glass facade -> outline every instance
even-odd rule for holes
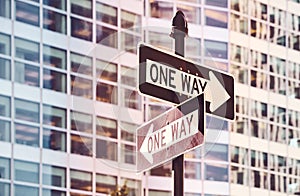
[[[170,21],[178,9],[185,13],[189,27],[189,35],[186,39],[185,57],[198,63],[232,73],[236,82],[236,120],[228,122],[208,116],[206,120],[207,128],[206,144],[185,154],[185,196],[236,195],[292,195],[300,192],[300,62],[299,58],[300,44],[300,4],[299,0],[274,1],[256,0],[124,0],[117,1],[94,0],[0,0],[0,150],[0,165],[0,195],[53,196],[109,195],[125,184],[128,188],[128,195],[172,195],[171,162],[137,175],[133,172],[136,164],[136,128],[172,107],[173,106],[152,98],[141,96],[137,90],[137,42],[142,41],[157,47],[173,52],[174,41],[169,35],[171,30]]]

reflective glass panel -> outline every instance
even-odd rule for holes
[[[71,36],[81,39],[87,40],[88,41],[92,41],[92,23],[72,17],[71,18]]]
[[[11,78],[11,61],[3,58],[0,58],[0,77],[1,79],[10,80]]]
[[[88,133],[92,133],[92,115],[79,112],[71,111],[71,129],[76,131]]]
[[[117,138],[117,121],[115,120],[102,117],[98,116],[96,120],[96,131],[97,135],[99,135],[113,138]]]
[[[66,193],[62,191],[55,190],[43,189],[43,191],[42,195],[45,196],[66,196]]]
[[[81,190],[90,191],[92,190],[92,174],[88,172],[85,172],[71,169],[70,172],[71,188],[73,189],[77,189]]]
[[[40,78],[39,67],[33,65],[17,62],[15,62],[15,81],[19,83],[24,84],[31,86],[39,87],[39,80]]]
[[[39,26],[39,7],[26,3],[21,2],[19,1],[15,1],[16,5],[16,20],[22,22],[32,25],[37,26]]]
[[[136,69],[130,67],[122,66],[121,67],[121,83],[125,85],[128,85],[134,87],[136,86],[136,81],[137,73]]]
[[[16,143],[30,146],[37,147],[39,146],[39,128],[37,127],[15,123],[15,141]]]
[[[96,142],[96,157],[99,158],[107,159],[115,161],[117,160],[117,144],[116,142],[112,142],[104,140],[102,140],[98,139]]]
[[[4,34],[0,33],[0,54],[10,55],[11,53],[11,42],[10,42],[11,40],[9,35]]]
[[[100,21],[113,25],[117,26],[117,8],[98,2],[96,4],[96,17],[98,21]]]
[[[71,71],[75,73],[79,73],[87,75],[92,75],[92,58],[81,54],[75,53],[72,52],[70,56],[71,60]]]
[[[10,18],[11,16],[10,17],[11,13],[11,0],[1,0],[0,3],[0,16],[3,17]]]
[[[66,187],[66,169],[61,167],[52,166],[48,165],[43,165],[43,184],[45,185],[61,187]]]
[[[117,30],[116,30],[106,27],[98,25],[97,24],[96,41],[99,45],[100,44],[111,47],[116,48],[118,47],[117,43],[118,41],[118,37]]]
[[[90,0],[70,0],[71,6],[71,12],[78,15],[90,18],[92,18],[92,1]]]
[[[0,157],[0,179],[10,179],[10,161],[9,159]]]
[[[82,136],[78,135],[71,134],[71,153],[82,155],[88,156],[92,156],[92,138]]]
[[[96,88],[96,100],[108,103],[117,104],[118,97],[117,96],[117,86],[110,85],[105,83],[102,83],[98,82]]]
[[[96,66],[97,76],[98,78],[110,81],[116,82],[117,80],[117,65],[114,63],[112,63],[105,61],[97,59],[96,62]]]
[[[109,194],[116,189],[117,183],[117,177],[113,176],[100,174],[96,174],[96,192],[99,193]]]
[[[66,0],[43,0],[43,4],[46,5],[56,8],[64,10],[66,10]]]
[[[54,106],[44,105],[43,108],[43,124],[46,125],[54,126],[64,128],[66,128],[66,110],[62,108],[59,108]]]
[[[53,90],[59,92],[61,92],[66,93],[67,87],[66,75],[67,74],[56,71],[44,68],[43,71],[43,88]]]
[[[66,150],[66,133],[64,132],[53,130],[45,129],[44,127],[43,132],[43,148],[54,150],[62,151],[65,152]]]
[[[58,68],[65,69],[66,69],[66,65],[67,61],[66,52],[65,50],[54,47],[49,46],[45,45],[43,47],[43,61],[44,65],[45,65]]]
[[[122,10],[121,13],[121,27],[127,29],[131,29],[137,31],[139,28],[140,30],[141,22],[141,16],[134,13],[128,11]]]
[[[35,183],[39,183],[39,165],[36,163],[21,161],[15,160],[14,165],[14,179],[18,181],[28,182]]]
[[[43,19],[43,28],[46,29],[57,32],[61,33],[66,34],[66,27],[67,25],[66,20],[66,15],[62,14],[59,13],[51,10],[45,9],[43,9],[43,14],[44,18]]]
[[[3,194],[3,196],[10,196],[11,195],[10,192],[10,184],[6,183],[0,182],[0,186],[1,194]]]
[[[3,120],[0,120],[0,141],[3,141],[10,142],[11,133],[10,129],[11,131],[11,123]]]
[[[20,185],[14,185],[14,196],[38,196],[39,194],[39,189],[36,187],[32,187]]]
[[[27,101],[18,99],[15,99],[15,118],[17,119],[34,122],[38,123],[39,121],[39,104],[32,102]]]
[[[40,62],[39,53],[39,44],[35,42],[33,42],[26,40],[18,38],[15,38],[15,56],[22,59],[35,62]]]
[[[209,26],[221,27],[222,28],[227,28],[228,20],[227,13],[225,12],[217,11],[215,10],[205,9],[205,24]]]
[[[0,116],[9,117],[10,117],[11,113],[11,111],[10,106],[11,106],[10,102],[10,98],[5,96],[0,96]]]
[[[80,77],[71,75],[71,94],[73,95],[80,96],[91,99],[92,97],[92,80],[87,79]]]

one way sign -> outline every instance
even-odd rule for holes
[[[205,106],[204,95],[202,94],[194,98],[192,98],[160,115],[152,120],[144,124],[137,129],[137,170],[139,172],[152,168],[161,164],[200,145],[204,142],[205,132],[205,112],[204,108]]]
[[[200,94],[204,93],[206,102],[206,112],[228,120],[234,120],[235,116],[235,105],[234,78],[230,74],[193,63],[180,56],[162,51],[144,44],[139,44],[139,63],[138,88],[141,93],[148,95],[170,102],[178,104],[192,97],[198,96]]]

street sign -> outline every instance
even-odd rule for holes
[[[138,128],[136,132],[137,134],[137,171],[139,172],[147,170],[166,162],[171,159],[192,149],[200,145],[204,142],[205,118],[205,106],[204,95],[200,94],[199,96],[192,98],[160,115]]]
[[[200,94],[204,93],[206,102],[206,112],[214,115],[218,117],[230,120],[234,120],[235,116],[235,104],[234,79],[231,75],[225,72],[206,67],[206,66],[196,64],[180,56],[166,52],[144,44],[139,44],[139,64],[138,87],[140,93],[173,103],[178,104],[192,97],[198,96]]]

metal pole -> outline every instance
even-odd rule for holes
[[[175,54],[182,56],[184,56],[185,42],[185,36],[186,36],[188,32],[187,23],[184,15],[182,11],[177,11],[177,12],[173,19],[172,24],[173,28],[171,33],[170,36],[175,39]],[[173,184],[174,196],[183,196],[184,194],[184,155],[181,155],[172,160],[172,169],[174,172],[174,182]]]

